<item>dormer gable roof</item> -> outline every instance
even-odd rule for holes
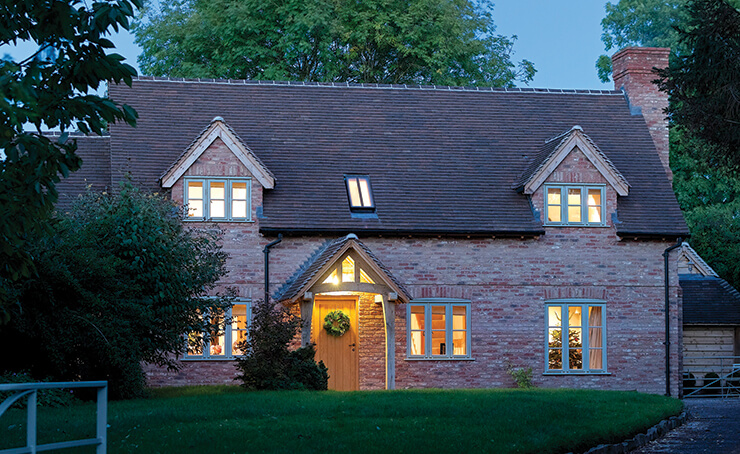
[[[513,186],[517,190],[529,195],[533,194],[546,180],[564,159],[576,148],[581,151],[606,180],[616,191],[619,196],[627,196],[629,192],[629,184],[625,178],[608,158],[589,137],[585,134],[580,126],[576,125],[568,131],[546,141]]]
[[[171,188],[197,160],[213,143],[217,139],[221,139],[228,148],[250,172],[257,181],[266,189],[273,189],[275,185],[275,180],[274,176],[254,153],[237,135],[226,123],[222,117],[215,117],[196,139],[191,143],[173,164],[161,177],[162,188]]]
[[[308,260],[284,288],[280,290],[276,299],[285,304],[294,302],[321,280],[348,251],[353,251],[369,267],[373,274],[381,280],[381,284],[397,294],[400,301],[405,302],[410,301],[410,295],[404,287],[382,263],[372,251],[353,234],[349,234],[345,236],[329,242]]]

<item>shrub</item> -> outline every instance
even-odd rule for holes
[[[526,368],[515,368],[508,364],[506,372],[512,377],[515,383],[518,388],[526,389],[530,389],[536,387],[533,383],[533,371],[531,367]]]
[[[68,406],[76,401],[73,390],[68,389],[46,389],[37,391],[37,405],[45,407],[61,407]],[[0,384],[34,383],[41,382],[48,382],[53,380],[47,379],[40,380],[33,378],[29,373],[25,372],[0,374]],[[22,398],[14,404],[11,408],[26,408],[27,398]],[[0,404],[7,398],[16,393],[15,391],[9,391],[5,392],[0,392]]]
[[[311,345],[291,351],[288,347],[297,334],[301,323],[301,319],[282,306],[277,307],[272,303],[259,300],[254,305],[252,311],[253,316],[248,338],[239,345],[240,349],[245,352],[245,356],[237,359],[237,368],[241,373],[235,378],[242,382],[241,386],[253,390],[302,389],[309,390],[326,390],[328,383],[328,371],[323,362],[315,363],[315,347]]]
[[[45,234],[29,240],[29,253],[34,261],[36,275],[17,284],[20,304],[12,309],[13,323],[0,328],[0,344],[13,347],[1,353],[0,372],[28,371],[33,377],[49,377],[56,381],[108,380],[111,399],[144,396],[145,375],[140,364],[146,362],[177,369],[175,358],[184,351],[183,334],[189,332],[213,332],[210,322],[198,314],[229,306],[228,298],[205,299],[225,272],[226,255],[219,244],[220,233],[184,227],[183,210],[166,197],[138,190],[129,183],[123,183],[117,195],[89,193],[67,213],[58,213]]]

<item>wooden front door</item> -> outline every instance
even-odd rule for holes
[[[316,296],[314,303],[313,314],[312,318],[313,322],[312,331],[317,350],[316,359],[324,362],[328,369],[329,379],[328,386],[330,390],[350,391],[359,389],[359,365],[358,318],[357,311],[358,299],[354,296]],[[324,319],[328,313],[335,310],[340,310],[350,318],[350,329],[343,335],[338,337],[328,334],[324,327]]]

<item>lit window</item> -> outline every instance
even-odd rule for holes
[[[355,263],[353,259],[348,255],[342,262],[342,282],[355,282]]]
[[[369,177],[365,176],[352,175],[350,176],[345,176],[345,179],[351,211],[373,211],[375,207],[372,194]]]
[[[546,340],[546,371],[554,373],[606,373],[605,324],[605,305],[586,302],[575,304],[571,302],[565,303],[552,302],[546,305],[546,323],[547,327]],[[564,340],[567,332],[567,341]]]
[[[204,212],[203,199],[204,201],[203,185],[203,181],[188,181],[186,193],[188,209],[188,217],[197,218],[204,218]]]
[[[323,281],[323,284],[335,284],[335,285],[339,284],[338,273],[336,269],[334,269],[332,273]]]
[[[185,359],[221,359],[232,358],[243,354],[239,346],[242,341],[246,339],[251,315],[251,307],[248,301],[238,300],[224,313],[214,314],[211,321],[219,326],[219,330],[209,333],[209,340],[200,342],[203,337],[203,333],[191,333],[187,336],[188,344]],[[230,324],[224,323],[230,319]]]
[[[437,302],[419,303],[413,302],[408,305],[408,347],[407,354],[409,358],[443,359],[448,358],[470,358],[470,303],[454,302]]]
[[[605,226],[604,213],[604,187],[561,185],[545,185],[545,197],[546,225],[569,225],[592,226]]]
[[[211,219],[224,219],[226,216],[226,183],[222,181],[211,181],[209,184],[209,196],[210,204],[209,211]]]
[[[348,255],[341,261],[341,265],[334,268],[331,272],[322,282],[324,284],[333,284],[338,285],[340,282],[345,283],[352,283],[356,282],[374,284],[375,282],[364,269],[357,265],[355,260],[352,256]]]
[[[241,178],[239,179],[186,179],[185,184],[185,203],[188,208],[187,220],[238,221],[251,221],[250,196],[250,178]]]

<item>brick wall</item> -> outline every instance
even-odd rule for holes
[[[640,108],[668,176],[672,179],[672,173],[669,166],[669,152],[668,121],[664,111],[668,106],[668,99],[667,94],[659,91],[657,85],[651,82],[658,78],[652,68],[667,68],[670,49],[666,48],[628,47],[618,52],[612,57],[613,75],[615,90],[624,89],[628,98],[630,106]]]
[[[400,303],[396,311],[396,388],[512,387],[514,382],[505,372],[507,365],[532,368],[537,386],[633,390],[655,393],[664,393],[663,251],[671,242],[620,240],[612,226],[610,213],[616,211],[616,196],[609,186],[606,192],[606,228],[546,228],[546,235],[535,238],[360,238],[416,298],[458,298],[471,300],[471,349],[473,360],[406,360],[406,306]],[[596,298],[606,300],[607,357],[608,375],[545,376],[545,301],[556,298]],[[235,288],[240,296],[260,298],[263,291],[263,246],[275,238],[264,238],[258,233],[259,219],[252,223],[218,223],[224,234],[224,248],[230,253],[229,272],[221,286]],[[369,296],[360,300],[360,384],[362,389],[381,389],[385,384],[384,334],[382,308]],[[321,245],[335,237],[287,237],[271,251],[271,293],[280,288]],[[230,361],[187,361],[180,372],[171,373],[150,366],[146,367],[151,386],[232,382],[234,371]],[[604,181],[580,152],[573,152],[547,181],[557,182],[576,172],[580,182],[600,183]],[[679,299],[676,263],[671,261],[673,394],[678,392]],[[220,166],[227,165],[230,153],[217,143],[201,157]],[[253,179],[253,210],[262,205],[260,184]],[[542,212],[542,189],[532,195],[533,206]],[[182,200],[182,186],[179,181],[173,188],[173,199]],[[208,175],[208,165],[191,169]]]

